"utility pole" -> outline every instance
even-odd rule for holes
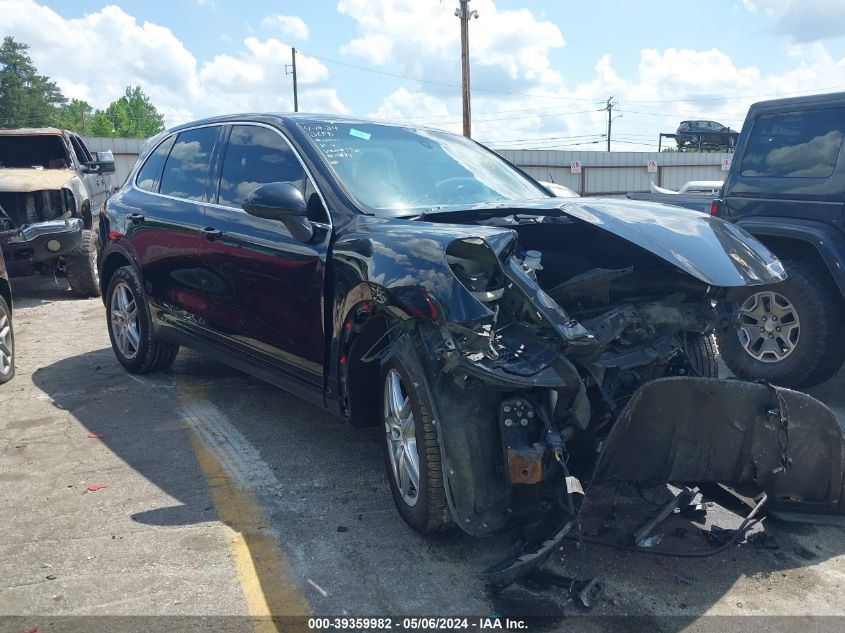
[[[298,91],[297,82],[296,59],[296,48],[291,48],[292,61],[291,65],[285,64],[285,75],[291,74],[293,83],[294,112],[298,112]]]
[[[611,139],[612,117],[612,111],[614,106],[613,99],[615,97],[610,97],[607,101],[605,110],[607,111],[607,151],[610,152],[611,150]]]
[[[463,133],[465,137],[470,138],[471,134],[470,74],[468,32],[468,23],[471,18],[478,18],[478,12],[474,10],[470,11],[468,7],[469,0],[459,0],[461,6],[455,10],[455,15],[461,19],[461,51],[462,73],[462,94],[463,116]]]

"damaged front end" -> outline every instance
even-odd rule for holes
[[[480,237],[453,238],[443,249],[444,260],[463,292],[452,290],[448,303],[428,295],[429,314],[394,340],[386,354],[398,354],[418,372],[433,404],[448,500],[454,520],[471,535],[493,534],[512,521],[528,523],[550,510],[552,533],[565,534],[573,511],[571,494],[592,481],[711,482],[758,487],[777,505],[838,513],[842,486],[842,441],[830,411],[808,396],[735,381],[719,380],[710,333],[721,317],[718,303],[726,287],[773,283],[785,278],[779,263],[763,246],[728,224],[671,211],[660,217],[635,205],[575,202],[561,209],[486,209],[458,213],[463,223],[484,227]],[[455,222],[453,213],[425,220]],[[826,450],[824,461],[811,458],[817,448]],[[399,287],[385,291],[401,296]]]
[[[35,271],[51,270],[52,262],[77,248],[81,242],[84,223],[78,208],[85,195],[81,182],[70,170],[2,169],[0,173],[0,244],[5,256],[10,275],[30,274]]]

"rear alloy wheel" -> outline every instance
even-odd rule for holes
[[[109,283],[106,303],[109,335],[114,353],[120,363],[131,373],[141,374],[169,368],[175,360],[179,346],[163,342],[155,339],[148,310],[139,278],[132,267],[126,266],[116,270]]]
[[[0,384],[6,383],[13,378],[15,371],[15,357],[14,334],[11,311],[4,298],[0,295]]]
[[[841,337],[841,325],[845,316],[845,303],[826,271],[805,262],[792,260],[782,262],[788,275],[787,281],[764,287],[738,289],[727,295],[735,314],[734,327],[718,332],[717,337],[721,355],[726,364],[736,376],[748,380],[765,380],[779,386],[801,388],[817,385],[833,376],[845,360],[845,344]]]
[[[126,283],[121,281],[114,288],[111,309],[111,324],[113,337],[122,357],[128,360],[134,359],[137,355],[140,342],[138,327],[138,306],[135,298]]]
[[[410,374],[395,356],[387,362],[382,372],[382,409],[384,425],[384,452],[386,468],[395,504],[401,516],[416,531],[426,534],[441,532],[451,526],[451,517],[446,501],[441,464],[439,441],[429,412],[433,409],[428,403],[426,393],[409,378]]]

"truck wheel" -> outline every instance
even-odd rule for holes
[[[15,359],[14,334],[11,311],[4,298],[0,295],[0,384],[6,383],[13,378],[15,371]]]
[[[148,308],[144,296],[140,280],[134,270],[129,266],[123,266],[114,273],[109,284],[106,303],[109,335],[114,353],[118,360],[130,373],[141,374],[169,368],[177,356],[179,346],[155,340]]]
[[[81,244],[66,256],[66,273],[71,290],[74,295],[81,297],[97,297],[101,295],[97,262],[98,245],[96,232],[91,230],[83,230]]]
[[[695,376],[710,378],[719,378],[719,366],[715,339],[713,333],[703,334],[696,332],[684,332],[684,348],[690,365]]]
[[[387,474],[395,504],[400,514],[409,526],[423,534],[442,532],[452,524],[446,498],[442,473],[440,449],[436,431],[431,421],[431,408],[424,390],[417,387],[410,374],[399,359],[394,357],[385,364],[381,374],[383,415],[385,433],[383,445]]]
[[[845,317],[845,304],[826,272],[806,262],[790,260],[782,262],[789,278],[782,283],[764,287],[748,288],[734,291],[727,296],[737,317],[734,328],[728,328],[718,333],[719,348],[723,359],[736,376],[747,380],[763,379],[777,385],[792,388],[802,388],[817,385],[834,375],[845,359],[845,344],[838,332]]]

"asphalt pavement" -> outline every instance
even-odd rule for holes
[[[478,540],[457,532],[426,539],[409,530],[395,511],[384,472],[378,427],[358,429],[274,387],[184,349],[169,372],[140,377],[127,375],[110,351],[102,301],[73,299],[61,282],[24,280],[15,285],[17,378],[0,389],[0,615],[17,616],[7,630],[49,629],[50,618],[65,616],[241,616],[257,630],[269,624],[260,618],[270,615],[327,616],[548,616],[552,624],[588,613],[594,616],[636,615],[667,630],[681,630],[701,622],[700,615],[825,616],[845,614],[845,529],[767,521],[754,529],[768,538],[702,558],[661,557],[566,541],[547,567],[565,576],[600,579],[606,590],[589,613],[562,588],[539,582],[523,582],[495,595],[486,589],[478,572],[510,553],[512,534]],[[655,511],[668,494],[665,488],[641,489],[598,490],[585,513],[585,532],[594,539],[618,541]],[[692,520],[675,515],[658,528],[661,548],[688,554],[710,549]],[[845,377],[840,376],[813,391],[845,420]],[[704,526],[738,527],[742,508],[710,502]],[[734,618],[730,628],[745,630],[744,620]]]

